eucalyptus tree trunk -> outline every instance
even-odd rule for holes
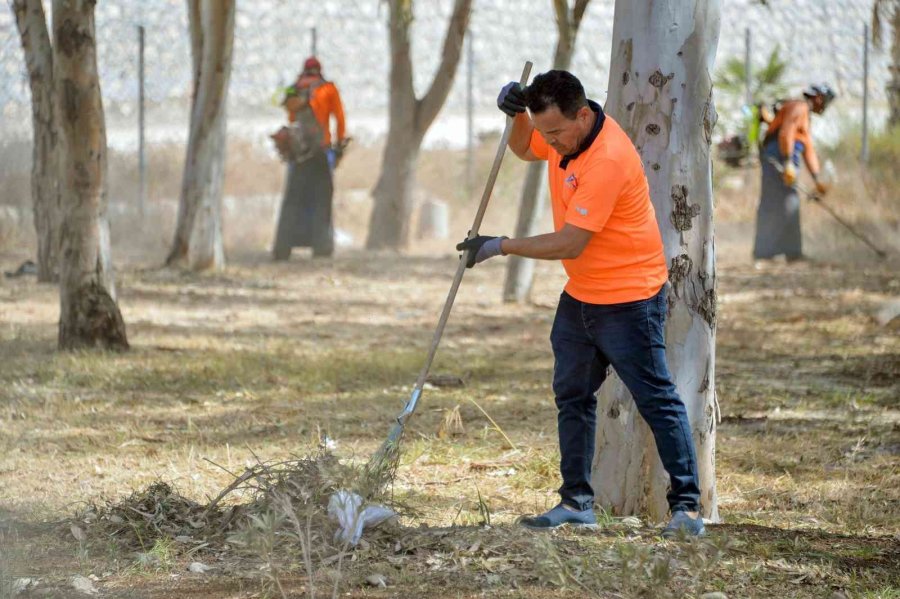
[[[32,114],[33,136],[31,190],[34,222],[37,240],[37,281],[50,282],[58,279],[60,210],[59,167],[57,129],[57,113],[54,89],[53,51],[44,10],[42,0],[13,0],[12,5],[25,57],[32,100]]]
[[[117,304],[112,270],[106,193],[107,149],[104,116],[97,66],[94,18],[95,0],[53,0],[55,90],[59,107],[60,153],[60,180],[63,217],[61,231],[59,344],[61,350],[94,347],[109,349],[126,349],[128,345],[124,322]]]
[[[514,237],[527,237],[535,234],[537,222],[544,210],[547,187],[543,183],[546,166],[546,161],[535,161],[528,164],[520,201],[520,207]],[[568,70],[574,53],[576,39],[580,25],[590,0],[576,0],[570,11],[568,0],[553,0],[557,20],[558,40],[554,57],[554,69]],[[503,301],[521,303],[528,299],[533,285],[535,260],[510,255],[507,262],[507,271],[503,295]]]
[[[669,266],[670,291],[666,335],[668,365],[689,414],[698,459],[703,517],[718,520],[715,474],[715,443],[718,412],[715,391],[715,368],[716,280],[710,154],[711,135],[716,120],[711,78],[719,35],[720,8],[718,0],[616,0],[607,113],[623,126],[642,156]],[[657,454],[652,434],[638,413],[628,392],[617,377],[609,377],[600,392],[597,444],[593,465],[592,483],[599,502],[617,514],[641,513],[656,521],[666,518],[668,480]]]
[[[167,261],[167,265],[182,265],[194,270],[221,269],[225,262],[221,214],[222,195],[224,178],[226,136],[226,102],[232,62],[235,16],[235,0],[187,0],[192,49],[193,87],[189,137],[175,236]]]
[[[473,0],[456,0],[447,28],[443,46],[441,63],[426,94],[421,98],[416,98],[413,83],[413,72],[410,30],[413,19],[413,0],[388,0],[391,65],[389,81],[389,130],[384,153],[381,173],[373,192],[374,205],[369,226],[366,245],[371,249],[400,249],[409,245],[410,217],[413,207],[412,193],[418,156],[424,136],[442,107],[452,86],[459,61]]]

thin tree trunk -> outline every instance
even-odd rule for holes
[[[537,231],[537,222],[544,210],[546,203],[547,185],[545,181],[546,161],[535,161],[528,164],[522,190],[519,213],[513,237],[519,238],[534,235]],[[503,294],[503,300],[507,302],[522,303],[529,300],[533,285],[535,264],[535,260],[516,256],[509,256]]]
[[[189,137],[176,230],[172,248],[166,262],[170,265],[182,264],[194,270],[217,269],[224,267],[224,256],[221,211],[226,139],[226,107],[233,52],[235,0],[188,0],[188,10],[191,35],[194,84]]]
[[[381,209],[373,210],[370,223],[368,247],[375,249],[405,247],[405,242],[398,241],[409,239],[410,218],[413,208],[410,191],[414,188],[415,168],[422,139],[416,139],[414,129],[400,129],[389,134],[384,153],[382,171],[373,193],[376,203]]]
[[[414,164],[419,148],[415,142],[416,118],[416,102],[413,85],[413,72],[410,37],[410,28],[413,17],[411,1],[390,0],[389,29],[391,56],[391,67],[389,77],[389,128],[387,141],[384,151],[381,173],[373,192],[374,205],[369,225],[367,247],[371,249],[402,247],[406,243],[399,241],[407,238],[409,226],[408,218],[412,208],[411,192],[414,176]]]
[[[63,214],[61,232],[59,345],[61,349],[92,347],[111,349],[128,349],[124,322],[116,302],[111,261],[106,191],[107,151],[104,115],[97,66],[93,0],[53,0],[55,88],[60,109],[61,146],[60,174]]]
[[[888,120],[888,129],[900,125],[900,0],[875,0],[872,7],[871,24],[873,41],[876,48],[882,48],[885,37],[885,22],[889,21],[892,41],[891,50],[891,59],[888,66],[890,76],[885,86],[889,109]]]
[[[59,237],[60,215],[59,167],[57,148],[57,118],[53,76],[53,50],[48,32],[45,14],[41,0],[14,0],[12,7],[15,15],[25,57],[32,97],[33,157],[31,182],[34,222],[37,239],[37,277],[40,282],[52,282],[57,280],[59,265]]]
[[[415,177],[415,166],[423,138],[442,107],[452,86],[459,61],[473,0],[456,0],[444,40],[441,63],[427,92],[421,99],[416,99],[413,86],[413,73],[410,38],[410,28],[413,18],[413,0],[390,0],[389,30],[391,54],[389,134],[384,153],[381,175],[373,191],[374,204],[367,237],[367,247],[371,249],[387,248],[398,249],[406,247],[409,241],[409,222],[413,207],[412,191]]]
[[[690,418],[699,464],[702,515],[718,520],[714,459],[717,411],[714,374],[716,305],[716,287],[710,154],[710,139],[716,117],[712,99],[711,75],[718,41],[720,8],[717,0],[697,0],[675,3],[658,0],[617,0],[616,5],[607,113],[625,128],[642,157],[669,264],[670,293],[666,335],[668,364]],[[600,391],[598,439],[591,477],[599,502],[617,514],[644,513],[657,522],[666,516],[668,479],[658,458],[653,438],[620,380],[611,376]]]
[[[543,160],[529,163],[521,194],[519,212],[514,236],[518,238],[534,235],[538,221],[546,203],[546,185],[541,185],[546,169],[546,164]],[[577,0],[570,11],[567,0],[553,0],[557,19],[558,39],[554,57],[554,69],[567,70],[570,66],[580,25],[590,0]],[[505,302],[521,303],[528,300],[533,286],[535,260],[514,256],[510,256],[507,262],[507,272],[504,287],[503,298]]]

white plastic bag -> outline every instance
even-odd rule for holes
[[[373,527],[395,516],[395,512],[381,505],[370,505],[363,508],[363,499],[358,495],[345,490],[341,490],[330,497],[328,505],[328,513],[331,519],[337,521],[339,528],[335,535],[335,539],[353,546],[357,545],[365,528]]]

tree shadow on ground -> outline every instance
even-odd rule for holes
[[[805,564],[827,563],[845,572],[879,571],[878,575],[888,584],[900,584],[900,548],[894,536],[858,536],[839,534],[812,529],[784,529],[752,524],[721,524],[708,527],[712,534],[723,534],[746,545],[737,547],[736,555],[746,552],[775,559],[781,558]]]

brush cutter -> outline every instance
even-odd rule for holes
[[[410,398],[398,416],[385,441],[369,461],[366,468],[369,489],[360,489],[365,496],[377,489],[392,476],[398,455],[398,447],[406,424],[415,411],[421,397],[425,382],[437,350],[461,281],[465,272],[468,255],[467,251],[460,261],[439,319],[425,363],[417,379]],[[468,236],[469,240],[477,236],[484,215],[502,162],[513,125],[513,118],[507,116],[505,126],[474,221]],[[526,62],[519,83],[524,87],[528,80],[532,66],[532,62]]]
[[[815,204],[822,208],[840,224],[877,254],[882,259],[887,258],[887,253],[875,245],[866,237],[834,211],[832,207],[822,201],[822,197],[818,192],[810,190],[798,183],[793,186]],[[783,165],[769,157],[768,162],[774,166],[778,172],[783,173],[784,169]]]

